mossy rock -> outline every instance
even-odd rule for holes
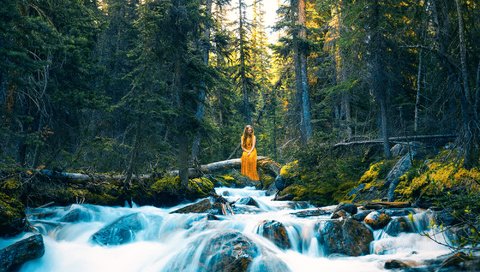
[[[15,235],[25,230],[27,226],[26,216],[24,211],[25,209],[24,205],[18,200],[5,194],[0,192],[0,236],[10,236]]]
[[[297,159],[296,161],[290,162],[283,166],[280,170],[280,175],[282,178],[283,179],[288,182],[289,181],[300,178],[300,169],[299,164]]]
[[[14,196],[16,197],[20,196],[20,195],[22,191],[22,184],[19,178],[20,177],[11,177],[1,181],[0,182],[0,191],[10,196]]]
[[[158,180],[151,185],[149,196],[152,198],[152,204],[156,206],[173,206],[178,204],[185,200],[194,200],[212,195],[214,192],[214,185],[212,181],[205,177],[190,179],[189,181],[188,188],[186,191],[182,188],[179,176],[167,176]]]

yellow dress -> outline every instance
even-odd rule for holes
[[[257,152],[255,147],[249,155],[248,156],[247,152],[243,152],[242,154],[241,161],[241,174],[247,177],[252,180],[256,181],[260,180],[257,171]],[[243,144],[243,147],[248,150],[251,149],[252,145],[252,138],[250,137],[249,136]]]

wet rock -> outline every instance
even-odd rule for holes
[[[470,256],[463,252],[458,252],[450,256],[443,261],[440,266],[441,268],[445,268],[457,271],[479,271],[480,269],[480,256]]]
[[[343,210],[347,212],[352,215],[356,214],[358,210],[356,205],[355,205],[351,203],[341,203],[339,204],[338,204],[334,211],[334,213],[338,211]]]
[[[255,259],[251,265],[250,271],[272,272],[289,272],[291,271],[285,263],[279,258],[275,256],[271,255],[263,255]]]
[[[289,201],[294,199],[292,198],[296,197],[292,194],[288,194],[281,196],[278,194],[277,194],[274,199],[274,200],[279,201]]]
[[[112,223],[104,227],[92,235],[91,240],[96,243],[103,246],[118,245],[124,244],[133,241],[135,238],[137,233],[142,230],[144,225],[146,224],[146,220],[145,216],[140,213],[129,214],[118,219]]]
[[[282,223],[274,220],[264,220],[261,224],[257,232],[264,237],[270,240],[280,248],[285,249],[291,248],[291,244],[285,227]]]
[[[400,159],[399,160],[390,171],[385,179],[385,186],[389,186],[388,188],[388,192],[387,196],[389,201],[393,201],[395,198],[395,190],[400,181],[400,177],[408,171],[412,166],[412,160],[416,154],[415,150],[411,150],[411,152],[407,154],[406,154]]]
[[[230,194],[230,192],[229,191],[225,191],[221,194],[224,196],[229,196]]]
[[[335,211],[331,216],[331,219],[335,219],[342,218],[346,219],[347,218],[351,215],[350,214],[344,210],[337,210],[339,211]]]
[[[213,207],[209,199],[206,198],[198,202],[188,205],[184,207],[171,212],[172,213],[203,213],[207,212],[211,209],[213,208]]]
[[[278,189],[276,186],[275,182],[272,182],[268,187],[265,194],[267,195],[265,196],[272,196],[278,193],[279,190]]]
[[[451,213],[446,210],[442,210],[440,211],[434,212],[434,218],[435,222],[437,225],[450,226],[460,223],[460,220],[452,215]]]
[[[5,194],[0,192],[0,236],[12,236],[22,232],[27,228],[27,223],[24,205],[16,199]]]
[[[373,233],[367,226],[353,219],[348,219],[344,220],[337,220],[327,221],[324,226],[320,231],[321,239],[324,245],[325,250],[327,255],[334,254],[341,254],[353,256],[365,255],[369,253],[369,245],[372,240],[373,242]]]
[[[393,260],[387,260],[385,263],[384,268],[387,269],[402,269],[416,267],[420,265],[418,263],[411,261]]]
[[[329,212],[321,209],[315,208],[317,209],[306,210],[290,213],[291,214],[297,217],[303,218],[308,217],[316,216],[327,215],[331,213]]]
[[[19,266],[28,261],[39,258],[43,256],[45,251],[45,247],[43,241],[43,237],[38,234],[29,237],[13,244],[5,248],[0,250],[0,271],[16,271],[19,267]]]
[[[274,183],[276,188],[281,191],[282,190],[287,187],[287,185],[284,179],[279,175],[275,178],[275,179]]]
[[[347,195],[350,196],[356,195],[356,194],[364,189],[366,185],[365,183],[362,183],[350,191]]]
[[[368,214],[372,212],[372,210],[363,210],[365,211],[360,211],[351,217],[354,219],[358,221],[362,222]]]
[[[397,217],[399,218],[395,218],[390,221],[385,229],[385,232],[391,236],[398,236],[401,232],[408,233],[414,232],[414,228],[412,226],[411,222],[408,222],[408,218],[404,217]]]
[[[246,205],[254,206],[258,208],[259,206],[258,202],[254,199],[251,197],[244,197],[235,202],[235,204],[239,204]]]
[[[208,214],[207,215],[207,220],[220,220],[220,218],[219,218],[215,215],[210,213]]]
[[[59,221],[62,222],[67,222],[71,223],[81,221],[90,221],[92,218],[92,214],[89,213],[88,210],[87,210],[80,208],[75,208],[63,216]]]
[[[391,219],[391,217],[384,213],[381,213],[377,211],[375,211],[370,213],[365,217],[364,222],[375,230],[380,229],[387,225]]]
[[[294,210],[301,209],[306,209],[312,207],[312,205],[307,201],[292,201],[288,203],[288,206],[292,209],[296,209]]]

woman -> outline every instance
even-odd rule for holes
[[[256,139],[252,125],[247,125],[244,129],[243,134],[241,138],[241,146],[243,151],[241,159],[241,174],[247,177],[252,180],[256,181],[260,180],[257,172],[257,152],[255,147],[256,143]]]

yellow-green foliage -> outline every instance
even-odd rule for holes
[[[5,193],[12,196],[13,195],[18,195],[20,192],[22,188],[22,183],[16,178],[10,178],[3,181],[2,182],[0,186],[0,190]]]
[[[193,197],[199,197],[197,198],[205,197],[209,196],[212,192],[214,189],[214,185],[208,178],[203,177],[199,178],[189,179],[189,190],[194,194]]]
[[[288,163],[281,168],[280,172],[280,176],[285,179],[289,179],[297,177],[301,174],[299,172],[298,160],[295,160],[295,161]]]
[[[360,182],[363,183],[368,183],[374,181],[378,179],[381,171],[382,170],[384,165],[384,161],[382,161],[375,163],[371,164],[369,169],[366,171],[364,173],[360,179]]]
[[[418,175],[413,177],[407,175],[408,173],[400,178],[400,183],[396,190],[397,193],[407,198],[420,194],[422,192],[427,195],[434,195],[445,190],[457,187],[464,187],[470,190],[480,191],[479,181],[480,183],[480,169],[475,168],[468,170],[453,163],[442,163],[435,160],[427,163],[427,169]]]
[[[214,185],[209,179],[204,177],[198,178],[190,179],[188,185],[188,195],[185,196],[188,198],[199,198],[209,196],[212,191],[213,191]],[[178,176],[167,176],[158,180],[153,184],[151,188],[157,193],[165,193],[175,195],[181,195],[184,190],[182,189],[180,179]]]
[[[181,189],[180,178],[177,176],[166,176],[156,181],[151,187],[155,192],[167,192],[176,193],[180,191]]]

